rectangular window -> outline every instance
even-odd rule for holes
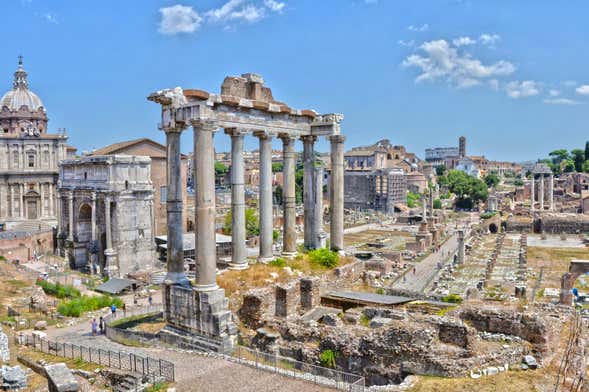
[[[28,167],[31,168],[35,167],[35,156],[31,154],[29,155],[28,156]]]
[[[166,203],[167,199],[167,186],[161,186],[160,189],[160,203]]]

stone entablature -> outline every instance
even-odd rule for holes
[[[60,166],[59,197],[59,229],[60,247],[66,251],[72,267],[77,268],[89,267],[94,271],[103,271],[110,276],[124,276],[129,273],[145,271],[151,267],[155,259],[153,236],[153,189],[150,179],[150,158],[129,156],[109,155],[111,156],[95,156],[61,161]]]

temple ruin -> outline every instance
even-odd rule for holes
[[[217,351],[226,350],[236,332],[224,292],[216,283],[214,150],[213,139],[215,132],[222,127],[231,138],[231,153],[232,225],[233,247],[230,268],[238,270],[247,268],[245,236],[244,169],[243,149],[244,137],[250,133],[259,139],[260,147],[260,243],[259,260],[264,261],[272,259],[272,200],[271,143],[273,138],[281,138],[283,145],[284,176],[283,197],[283,256],[290,257],[296,255],[295,168],[294,144],[297,139],[303,140],[304,148],[304,185],[305,247],[312,250],[320,245],[322,237],[322,214],[315,213],[320,197],[316,197],[318,177],[314,160],[314,144],[319,136],[327,137],[331,144],[330,213],[330,245],[332,250],[339,251],[343,249],[344,202],[344,137],[340,133],[341,114],[318,114],[312,110],[295,110],[283,103],[276,101],[260,75],[250,73],[237,77],[225,77],[219,95],[200,90],[176,88],[158,91],[147,97],[162,106],[162,120],[158,127],[166,133],[168,174],[167,195],[167,275],[164,293],[165,314],[169,335],[175,338],[187,332],[191,334],[191,342],[196,344],[194,334],[217,337]],[[194,148],[196,273],[196,284],[192,286],[185,275],[182,247],[182,196],[180,137],[182,132],[192,125],[194,134]]]

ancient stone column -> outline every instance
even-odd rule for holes
[[[106,242],[106,248],[104,251],[106,258],[105,272],[106,271],[109,277],[113,277],[116,273],[117,267],[115,264],[114,259],[116,255],[116,251],[112,248],[112,239],[111,216],[111,196],[107,195],[104,200],[105,208],[105,220]]]
[[[230,264],[230,269],[240,270],[248,268],[246,244],[245,196],[244,173],[245,173],[244,164],[243,152],[244,132],[239,129],[234,128],[230,129],[226,129],[225,133],[231,136],[231,167],[230,171],[232,196],[231,198],[232,218],[232,260]]]
[[[39,183],[40,205],[40,213],[38,216],[42,218],[43,217],[45,216],[45,212],[44,205],[45,199],[44,188],[43,183]]]
[[[215,203],[215,195],[214,146],[213,139],[216,128],[214,123],[198,121],[192,123],[194,132],[195,182],[195,222],[197,269],[197,283],[195,287],[196,291],[210,291],[218,289],[216,281],[216,244],[215,221],[216,214]]]
[[[535,176],[532,172],[531,179],[531,211],[534,211],[535,207]]]
[[[315,183],[314,185],[315,187],[314,196],[315,200],[314,213],[314,222],[313,222],[315,237],[316,235],[315,244],[315,248],[325,247],[325,241],[326,235],[323,228],[323,184],[324,170],[322,166],[316,166],[315,169],[314,179]]]
[[[272,138],[265,132],[258,132],[255,134],[259,139],[260,161],[259,209],[259,226],[260,230],[259,249],[259,261],[266,262],[272,259],[273,255],[272,247],[273,241],[273,232],[272,177]]]
[[[461,230],[458,230],[458,262],[459,264],[463,264],[465,260],[465,232],[463,229],[459,229]]]
[[[554,209],[554,179],[553,174],[550,174],[549,179],[549,207],[550,211],[553,211]]]
[[[283,142],[283,255],[290,257],[296,255],[296,212],[295,208],[296,204],[295,173],[295,153],[294,151],[295,139],[287,135],[282,135],[281,138]]]
[[[538,193],[539,199],[539,207],[541,211],[544,211],[544,195],[545,191],[544,182],[544,174],[543,172],[540,176],[540,180]]]
[[[92,203],[91,210],[91,240],[94,246],[96,239],[96,193],[92,191],[91,198]],[[91,252],[90,257],[91,258],[90,263],[91,263],[90,268],[91,274],[94,274],[96,261],[96,254],[92,253]]]
[[[15,215],[14,202],[14,185],[12,184],[8,184],[9,188],[10,202],[9,217],[13,217],[14,218],[16,214]]]
[[[24,194],[26,187],[26,182],[25,184],[21,184],[20,189],[20,217],[24,219],[26,215],[25,214],[24,198]]]
[[[62,216],[61,209],[62,211],[61,202],[62,202],[61,197],[59,190],[57,190],[56,195],[56,206],[57,226],[57,234],[61,234],[63,230]]]
[[[331,219],[330,236],[330,245],[332,250],[336,251],[343,250],[344,212],[344,145],[345,137],[341,135],[333,135],[329,137],[331,144],[331,149],[330,204]]]
[[[309,135],[302,138],[304,148],[303,153],[304,168],[303,187],[304,219],[304,245],[305,249],[315,249],[317,236],[316,229],[314,222],[314,210],[315,206],[314,187],[314,168],[315,164],[314,149],[314,144],[316,140],[316,136]]]
[[[49,189],[49,214],[51,217],[55,217],[56,216],[54,208],[54,184],[49,183],[48,185]]]
[[[68,239],[68,240],[73,242],[74,238],[74,210],[73,195],[73,191],[69,191],[68,195],[69,211],[68,209],[69,217]],[[110,214],[108,218],[109,220],[110,223]],[[107,237],[108,239],[108,234]]]
[[[167,272],[165,280],[167,284],[186,286],[190,286],[184,270],[183,235],[183,210],[182,189],[186,185],[182,183],[181,140],[182,127],[165,129],[166,136],[167,160],[167,172],[166,177],[167,183],[166,192],[167,238]]]

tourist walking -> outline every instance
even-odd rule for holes
[[[116,314],[116,312],[117,308],[115,304],[113,303],[111,306],[111,312],[114,317]]]
[[[152,306],[153,298],[152,300],[152,296],[153,295],[149,294],[148,301],[149,306],[151,307]]]
[[[125,317],[126,317],[126,304],[124,301],[122,305],[122,310]]]
[[[94,318],[91,323],[92,335],[95,336],[96,336],[97,330],[97,323],[95,318]]]
[[[104,334],[104,321],[102,316],[100,316],[98,325],[99,327],[100,333],[101,335]]]

